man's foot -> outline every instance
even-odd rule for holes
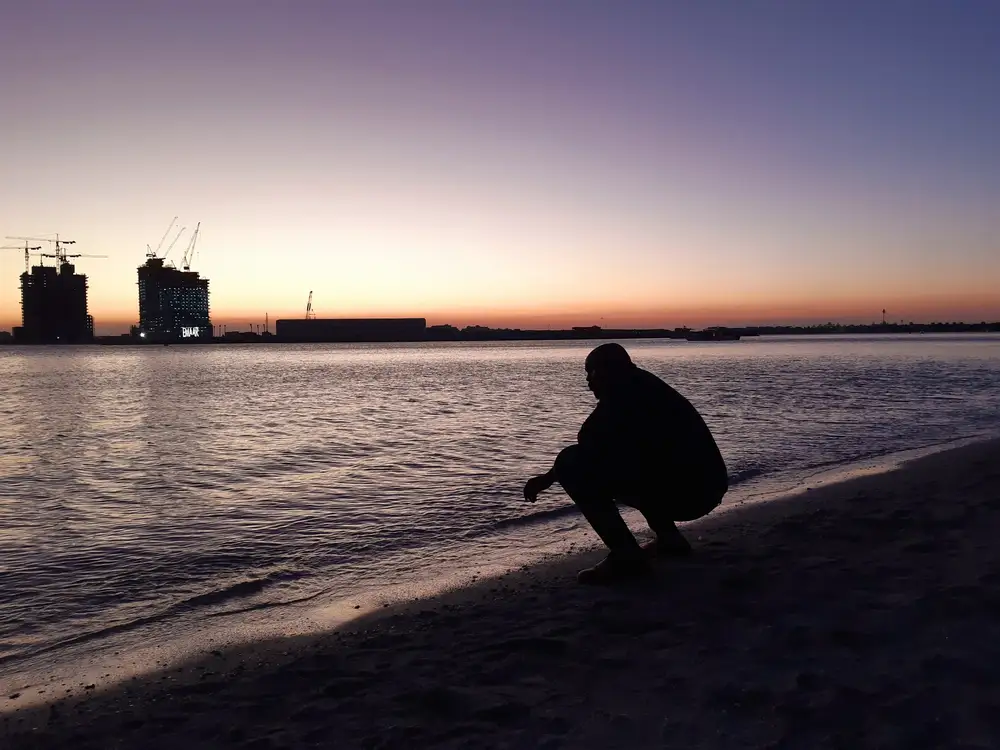
[[[693,550],[689,542],[679,534],[661,537],[659,536],[653,541],[647,543],[642,546],[643,551],[649,558],[678,558],[687,557],[693,554]]]
[[[647,560],[643,557],[629,557],[617,556],[612,553],[594,567],[583,570],[578,575],[578,581],[583,584],[596,585],[606,585],[622,581],[646,578],[652,575],[653,571]]]

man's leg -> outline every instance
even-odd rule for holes
[[[692,548],[688,540],[684,537],[667,511],[668,505],[661,499],[653,500],[639,501],[634,505],[645,518],[650,528],[655,533],[656,538],[652,545],[644,546],[644,550],[661,557],[684,557],[692,554]]]
[[[579,509],[610,551],[609,559],[601,564],[609,569],[603,572],[611,573],[610,567],[619,566],[619,572],[644,572],[646,568],[642,551],[618,510],[613,495],[607,482],[582,461],[578,446],[574,445],[562,450],[556,460],[554,468],[557,480]],[[581,581],[587,572],[598,572],[597,568],[581,573]]]
[[[692,553],[691,546],[676,526],[676,521],[688,521],[703,517],[720,504],[723,492],[712,492],[695,490],[691,488],[675,488],[671,490],[648,490],[631,497],[622,498],[620,502],[635,508],[644,516],[650,528],[656,535],[656,543],[643,548],[659,556],[672,557],[683,557]]]

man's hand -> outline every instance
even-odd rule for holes
[[[524,496],[527,501],[533,503],[537,500],[539,494],[544,491],[550,488],[555,481],[555,479],[551,471],[545,474],[533,477],[528,480],[524,488]]]

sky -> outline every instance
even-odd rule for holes
[[[550,327],[572,325],[664,326],[878,320],[962,320],[1000,319],[1000,4],[991,1],[595,2],[590,0],[404,1],[120,0],[5,3],[0,25],[0,234],[75,239],[74,251],[108,258],[80,258],[98,333],[121,332],[138,319],[136,269],[176,215],[184,233],[169,257],[178,261],[197,222],[202,225],[193,268],[210,279],[212,322],[238,329],[282,317],[303,317],[310,290],[318,317],[414,315],[439,323]],[[0,250],[0,330],[19,324],[22,251]]]

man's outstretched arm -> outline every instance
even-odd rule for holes
[[[533,503],[537,500],[539,494],[548,489],[555,483],[556,479],[554,467],[544,474],[530,478],[525,485],[523,493],[526,500]]]

